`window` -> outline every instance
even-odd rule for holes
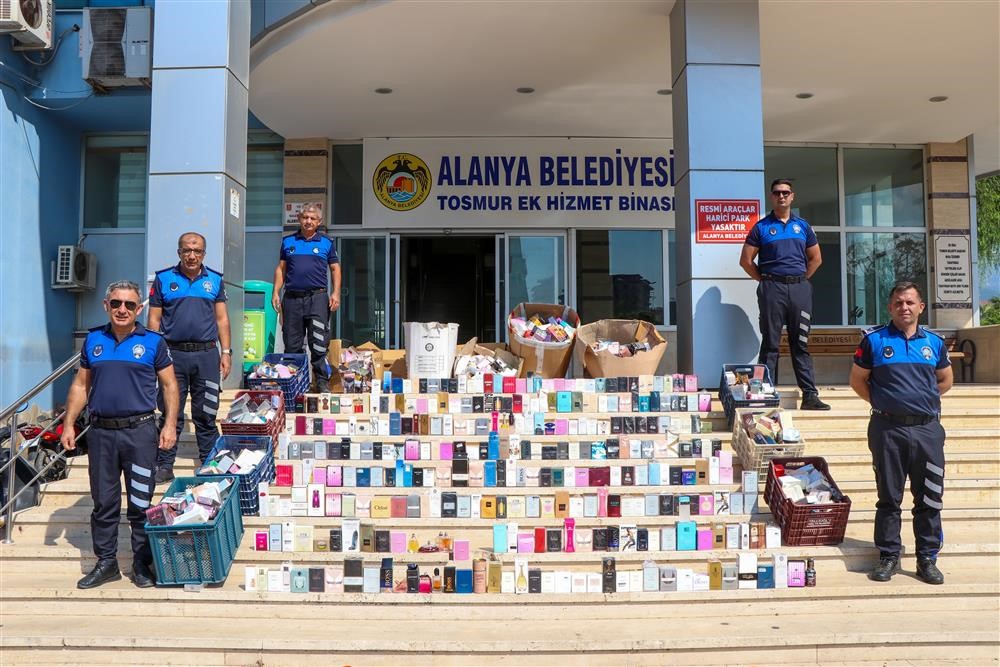
[[[87,138],[85,154],[83,226],[88,230],[111,229],[144,229],[146,218],[146,198],[148,165],[147,136],[96,136]]]
[[[362,190],[363,150],[361,144],[336,144],[331,147],[332,192],[331,203],[332,213],[328,218],[332,226],[351,225],[360,225],[362,221]]]
[[[919,286],[923,295],[927,298],[927,276],[926,235],[922,233],[848,233],[846,258],[848,298],[848,325],[874,325],[888,321],[887,305],[889,293],[896,282],[911,281]],[[921,317],[920,322],[927,324],[927,310]]]
[[[658,230],[578,230],[576,235],[577,279],[577,309],[583,322],[609,318],[640,319],[659,325],[664,324],[664,293],[662,232]]]
[[[885,301],[893,283],[899,280],[912,280],[927,290],[927,260],[923,181],[923,150],[918,148],[824,147],[768,146],[765,150],[765,176],[767,186],[774,178],[787,178],[793,182],[797,196],[793,210],[815,228],[824,261],[812,279],[814,291],[813,324],[863,326],[881,323],[886,320]]]
[[[848,227],[925,227],[923,192],[923,153],[921,149],[844,148],[844,159],[846,223]]]
[[[787,179],[793,182],[793,188],[796,194],[793,211],[815,227],[840,226],[837,168],[837,148],[792,147],[777,146],[765,148],[765,188],[769,187],[774,179]],[[765,192],[764,201],[769,203],[772,199]]]
[[[263,133],[250,133],[247,156],[246,209],[246,227],[280,227],[283,223],[283,181],[284,149],[283,140],[277,135],[269,132]]]

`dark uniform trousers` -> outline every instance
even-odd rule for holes
[[[302,351],[303,345],[307,346],[313,372],[313,378],[324,388],[329,381],[331,373],[326,357],[330,338],[329,325],[330,314],[328,293],[324,290],[320,290],[299,297],[300,292],[284,293],[282,301],[282,328],[285,351],[289,353],[298,353]]]
[[[798,283],[784,283],[768,280],[760,280],[757,290],[760,318],[760,330],[762,339],[759,356],[759,363],[765,364],[769,370],[772,383],[778,385],[778,364],[782,329],[787,327],[790,354],[797,383],[804,394],[817,393],[814,378],[813,363],[808,351],[808,337],[811,326],[812,308],[812,287],[808,279]]]
[[[939,421],[935,420],[927,424],[906,426],[894,423],[874,415],[869,422],[868,433],[869,448],[872,454],[877,486],[878,498],[875,521],[874,541],[882,556],[900,556],[902,549],[900,536],[901,520],[901,506],[907,476],[914,502],[912,513],[917,556],[935,558],[943,542],[941,517],[944,479],[944,430]]]
[[[208,350],[191,352],[172,349],[173,369],[178,382],[179,400],[179,408],[177,422],[178,437],[183,430],[185,421],[184,412],[188,393],[191,398],[191,414],[194,424],[200,461],[204,461],[218,440],[219,432],[216,423],[219,404],[220,382],[220,353],[216,347]],[[177,446],[168,450],[158,450],[156,461],[158,467],[172,467],[176,459]],[[158,404],[162,415],[164,411],[162,391],[158,395]]]
[[[153,560],[145,529],[145,510],[149,507],[154,491],[154,470],[158,448],[158,430],[154,419],[130,428],[112,429],[93,427],[88,434],[88,466],[92,498],[94,506],[91,517],[91,528],[94,552],[99,560],[117,558],[123,475],[127,502],[127,518],[131,526],[131,543],[134,560],[148,563]]]

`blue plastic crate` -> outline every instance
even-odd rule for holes
[[[775,389],[774,395],[764,399],[744,400],[738,400],[733,397],[725,378],[726,372],[744,373],[752,377],[758,369],[763,369],[764,382],[771,383],[769,369],[764,364],[723,364],[718,394],[728,421],[728,425],[732,427],[734,417],[737,409],[748,408],[761,408],[778,407],[780,403],[780,397]]]
[[[269,390],[282,390],[287,413],[294,411],[296,397],[308,392],[310,385],[310,368],[308,354],[266,354],[263,361],[272,364],[289,364],[297,366],[299,370],[290,378],[246,378],[246,389]]]
[[[272,438],[270,436],[222,435],[217,440],[215,445],[206,460],[212,459],[221,450],[225,449],[233,452],[234,456],[247,449],[265,451],[265,457],[254,470],[246,474],[234,474],[239,480],[239,491],[240,507],[242,515],[257,515],[259,510],[259,499],[258,484],[263,481],[270,482],[275,481],[275,464]],[[203,477],[208,475],[197,475]]]
[[[215,518],[208,523],[179,526],[163,526],[146,524],[145,528],[151,548],[158,586],[172,585],[218,583],[225,581],[241,541],[244,529],[241,514],[238,510],[238,481],[235,475],[222,476],[182,477],[175,478],[164,495],[170,495],[189,486],[195,486],[208,481],[220,481],[227,478],[233,482],[233,486],[226,495]]]

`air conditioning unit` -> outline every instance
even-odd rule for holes
[[[71,291],[82,291],[95,289],[96,284],[97,262],[94,255],[72,245],[59,245],[57,259],[52,262],[51,288],[56,289],[67,289]]]
[[[31,50],[51,48],[52,42],[53,0],[0,0],[0,33],[8,33],[21,45],[15,49]]]
[[[125,8],[84,8],[83,13],[83,22],[80,39],[80,53],[82,61],[82,76],[89,83],[97,88],[150,85],[152,48],[151,7],[129,7]]]

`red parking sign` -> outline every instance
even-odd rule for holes
[[[743,243],[749,231],[760,218],[760,200],[700,200],[695,200],[696,243]]]

